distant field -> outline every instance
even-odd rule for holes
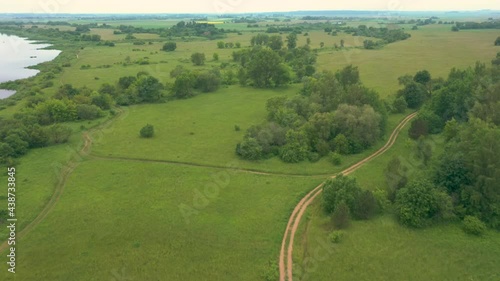
[[[65,192],[51,214],[22,242],[19,251],[16,280],[83,280],[113,280],[119,276],[128,280],[210,280],[262,280],[264,272],[269,271],[269,262],[276,259],[289,212],[301,194],[318,184],[316,179],[266,176],[213,169],[133,162],[89,160],[82,163],[70,178]],[[179,208],[180,204],[196,209],[197,213],[185,219]],[[10,273],[2,269],[0,279],[5,280]],[[220,189],[212,188],[217,183]]]
[[[333,51],[321,52],[318,59],[318,69],[338,70],[350,64],[358,66],[360,70],[361,79],[367,86],[375,89],[384,97],[394,94],[399,89],[397,78],[405,74],[415,74],[418,70],[427,69],[435,77],[446,77],[452,67],[463,68],[473,65],[477,61],[489,63],[499,50],[493,43],[499,32],[495,30],[463,30],[459,32],[450,32],[450,25],[434,25],[421,27],[415,31],[410,31],[412,37],[406,40],[390,44],[379,50],[352,49],[344,51]],[[357,41],[362,43],[362,39]]]

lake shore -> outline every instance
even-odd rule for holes
[[[0,62],[0,83],[24,79],[35,76],[39,73],[39,70],[31,68],[45,62],[51,61],[57,57],[61,52],[60,50],[48,49],[52,45],[13,35],[7,35],[0,32],[0,56],[2,59]],[[10,90],[0,89],[0,99],[4,99],[15,94],[15,91]]]

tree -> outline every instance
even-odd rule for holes
[[[282,49],[283,45],[283,40],[281,36],[279,35],[274,35],[270,37],[269,36],[269,40],[268,45],[271,49],[276,51]]]
[[[375,197],[371,191],[369,190],[364,190],[358,197],[356,201],[355,202],[354,209],[354,213],[353,213],[355,218],[365,220],[372,218],[378,211],[378,203]]]
[[[429,224],[431,218],[432,218],[438,213],[439,209],[436,190],[434,188],[431,183],[425,180],[414,180],[405,187],[398,191],[396,199],[396,214],[399,220],[403,225],[413,227],[423,227]]]
[[[393,103],[392,108],[393,106],[393,112],[396,113],[403,113],[406,111],[407,107],[407,103],[403,96],[399,96],[401,97],[396,98]]]
[[[389,162],[384,172],[385,178],[387,185],[387,199],[393,203],[396,199],[396,194],[401,188],[405,187],[408,181],[407,172],[408,169],[401,162],[399,158],[395,156]]]
[[[306,160],[309,152],[309,148],[307,142],[307,136],[303,131],[299,131],[289,130],[286,135],[286,145],[282,147],[280,153],[280,157],[284,162],[291,163],[297,163]]]
[[[175,51],[177,47],[177,44],[174,42],[169,42],[165,43],[162,49],[163,51],[172,52],[170,51]]]
[[[344,87],[348,87],[348,86],[357,84],[360,80],[359,71],[357,66],[355,67],[351,65],[349,65],[338,72],[336,73],[336,77],[341,83]]]
[[[320,42],[320,47],[323,48],[324,48],[325,44],[324,42]]]
[[[204,71],[198,74],[196,78],[195,86],[194,87],[206,93],[209,92],[213,92],[217,90],[220,86],[221,82],[221,75],[219,71],[212,70],[210,71]]]
[[[19,135],[15,134],[9,134],[3,141],[7,144],[12,148],[13,152],[10,156],[14,157],[18,157],[23,155],[27,153],[29,145],[29,143],[22,139]]]
[[[350,223],[350,212],[349,208],[345,202],[340,202],[336,207],[333,213],[332,218],[333,224],[336,229],[344,229],[348,227]]]
[[[79,119],[84,120],[93,120],[97,118],[102,117],[103,114],[101,109],[95,105],[79,104],[76,106],[77,110],[77,114]]]
[[[219,61],[219,55],[216,53],[214,53],[213,56],[213,60],[215,61]]]
[[[343,48],[344,48],[345,41],[343,40],[345,39],[341,39],[340,42],[340,47]]]
[[[345,155],[350,154],[349,141],[347,138],[344,134],[340,133],[341,134],[336,135],[332,142],[332,144],[333,150],[340,154]]]
[[[298,41],[297,35],[294,33],[292,33],[287,36],[287,45],[288,49],[292,49],[296,48],[297,44],[297,39]]]
[[[425,120],[418,118],[414,120],[413,120],[411,124],[410,128],[408,132],[410,138],[416,140],[423,136],[427,136],[429,133],[428,123]]]
[[[242,158],[248,160],[257,160],[262,158],[262,148],[258,142],[255,138],[245,138],[242,143],[238,144],[236,148],[236,154],[240,156]]]
[[[355,209],[355,203],[361,192],[361,189],[358,184],[355,178],[348,177],[341,174],[338,174],[335,179],[330,179],[326,181],[323,187],[323,207],[327,213],[332,213],[342,202],[346,204],[351,212]]]
[[[494,43],[495,46],[500,46],[500,36],[498,37],[497,38]]]
[[[191,60],[193,63],[194,64],[198,66],[203,65],[204,65],[206,58],[204,53],[200,53],[196,52],[198,53],[193,53],[191,56]]]
[[[223,41],[219,41],[218,43],[217,41],[217,47],[220,49],[224,49],[225,47],[225,43]]]
[[[456,26],[452,26],[452,29],[450,29],[454,32],[458,32],[460,29]]]
[[[423,85],[425,85],[431,81],[431,74],[426,70],[421,70],[423,71],[418,71],[415,75],[413,79],[414,81]]]
[[[306,40],[306,45],[310,45],[311,43],[311,39],[308,37]]]
[[[72,131],[69,127],[59,124],[57,124],[47,128],[47,132],[49,139],[49,143],[53,144],[57,144],[66,143],[71,135]]]
[[[135,89],[135,93],[138,98],[139,102],[146,102],[150,103],[157,102],[161,99],[162,95],[163,86],[157,78],[147,75],[149,76],[142,76],[134,83]]]
[[[154,126],[149,124],[145,125],[140,131],[140,136],[143,138],[152,138],[154,135]]]
[[[264,47],[263,49],[257,50],[252,54],[252,60],[248,63],[247,72],[248,77],[252,80],[255,87],[264,88],[277,87],[290,81],[290,77],[288,68],[282,64],[282,60],[278,54],[270,49]]]
[[[194,88],[196,81],[196,80],[192,73],[188,72],[183,73],[177,77],[172,88],[173,96],[177,98],[183,99],[188,98],[194,96]]]
[[[403,96],[405,99],[409,108],[416,109],[420,107],[424,102],[426,98],[427,92],[424,86],[418,83],[414,82],[407,84],[404,89],[398,91],[398,96]]]

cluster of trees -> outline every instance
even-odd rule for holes
[[[241,65],[238,75],[240,84],[245,85],[249,84],[259,88],[264,88],[277,87],[288,83],[291,81],[300,82],[304,77],[313,75],[316,71],[315,66],[317,54],[307,45],[301,47],[297,47],[297,35],[293,33],[287,36],[286,41],[286,48],[284,48],[285,42],[280,35],[276,35],[270,36],[266,34],[258,34],[251,39],[252,48],[233,52],[233,60]]]
[[[387,169],[388,198],[395,203],[395,212],[401,223],[413,227],[424,227],[436,221],[463,219],[465,232],[481,235],[486,225],[496,229],[500,229],[500,163],[498,157],[500,153],[500,94],[500,67],[494,64],[490,69],[483,64],[477,63],[474,68],[463,70],[452,69],[446,81],[442,82],[425,103],[410,128],[410,136],[418,140],[416,144],[418,158],[422,161],[423,165],[417,167],[420,171],[416,179],[408,179],[405,174],[407,168],[397,158],[390,162]],[[442,132],[446,143],[443,153],[432,158],[432,149],[426,141],[426,135]]]
[[[228,49],[237,48],[241,48],[241,43],[239,42],[234,43],[230,42],[219,41],[218,43],[217,41],[217,47],[220,49],[224,49],[224,48]]]
[[[324,184],[322,196],[323,200],[323,208],[327,214],[332,214],[333,225],[337,229],[342,229],[348,227],[351,219],[366,220],[370,219],[384,209],[384,198],[377,194],[375,194],[368,190],[362,190],[355,178],[352,178],[338,174],[335,179],[330,179]]]
[[[162,29],[156,32],[163,37],[170,37],[177,36],[175,37],[194,36],[205,37],[211,39],[211,40],[216,39],[224,38],[226,30],[216,28],[215,25],[206,23],[198,23],[194,21],[190,21],[186,22],[184,21],[180,21],[175,25],[167,29]]]
[[[385,106],[380,100],[377,93],[364,87],[359,80],[359,73],[356,67],[349,66],[335,74],[330,72],[325,72],[305,79],[303,88],[300,95],[290,99],[285,97],[276,97],[267,101],[267,123],[249,128],[242,142],[237,145],[236,152],[242,159],[255,160],[278,156],[285,162],[294,163],[306,160],[315,161],[331,153],[344,154],[358,153],[371,146],[381,137],[384,131],[387,115]]]
[[[476,22],[456,22],[454,26],[460,30],[464,29],[500,29],[500,20],[495,20],[497,21]]]
[[[222,74],[218,68],[213,68],[209,70],[196,70],[194,71],[186,69],[182,66],[178,65],[170,74],[171,78],[175,78],[175,82],[170,87],[170,91],[173,98],[184,99],[192,97],[201,92],[203,93],[214,92],[218,90],[223,81]]]
[[[411,37],[411,35],[399,29],[391,29],[384,27],[380,28],[372,27],[368,27],[365,25],[360,25],[357,27],[344,27],[343,29],[345,33],[351,34],[355,36],[359,36],[372,37],[381,39],[387,43],[393,43],[393,42],[405,40]]]
[[[81,41],[85,41],[100,42],[101,40],[101,36],[96,34],[91,34],[93,35],[87,34],[82,34],[81,37]]]
[[[26,154],[31,148],[39,148],[67,142],[72,132],[71,128],[60,124],[57,124],[49,126],[42,126],[34,120],[24,119],[10,119],[0,121],[0,164],[12,165],[15,161],[14,159]]]

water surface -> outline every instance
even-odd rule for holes
[[[52,60],[58,56],[60,52],[59,50],[41,50],[51,45],[47,44],[34,44],[37,42],[14,36],[0,34],[0,83],[15,80],[28,78],[37,74],[40,71],[33,69],[28,69],[25,67],[33,66],[48,61]],[[14,92],[0,89],[0,98],[5,98],[15,93]]]

